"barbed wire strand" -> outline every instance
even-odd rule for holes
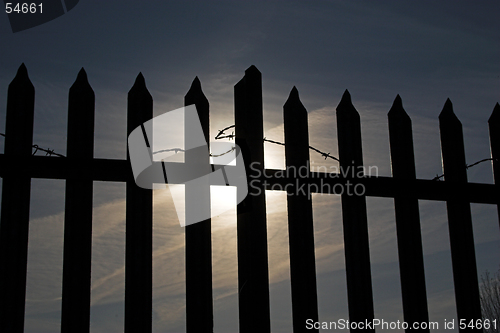
[[[38,151],[42,151],[46,153],[45,157],[46,156],[50,156],[54,155],[60,157],[67,157],[63,155],[55,152],[53,149],[48,148],[46,149],[41,147],[36,144],[34,144],[33,143],[32,148],[35,149],[32,154],[34,156]],[[7,136],[3,133],[0,133],[0,136],[6,137]]]
[[[220,132],[215,136],[215,140],[223,139],[224,138],[233,139],[235,136],[233,130],[232,134],[226,135],[222,135],[226,133],[224,131],[235,127],[235,125],[232,125],[218,131]],[[319,150],[311,146],[308,148],[322,155],[325,159],[330,158],[339,162],[338,158],[333,156],[328,153]],[[264,136],[263,141],[280,145],[285,146],[285,144],[277,141],[267,139]]]
[[[232,134],[223,136],[224,132],[224,131],[235,127],[235,125],[231,125],[219,131],[215,138],[216,140],[226,138],[232,139],[235,137],[234,132]],[[329,153],[326,153],[315,148],[309,145],[309,149],[313,150],[322,155],[325,159],[330,158],[340,162],[340,160]],[[498,160],[491,158],[486,158],[488,159],[483,159],[469,165],[466,165],[466,169],[468,169],[486,161],[494,161],[492,160],[498,161]],[[285,146],[285,144],[277,141],[271,140],[268,139],[264,137],[263,141]],[[431,180],[438,181],[446,175],[443,174],[441,175],[435,175],[437,176]]]
[[[63,155],[58,153],[57,153],[52,149],[48,148],[46,149],[41,147],[34,143],[31,148],[35,149],[32,154],[34,156],[38,151],[42,151],[46,153],[45,157],[54,155],[60,157],[67,157]],[[219,131],[215,138],[217,140],[227,138],[231,139],[235,137],[234,132],[229,135],[223,136],[225,130],[236,127],[235,125],[231,125]],[[498,161],[498,159],[490,158],[486,158],[465,166],[467,170],[472,167],[484,162],[491,161]],[[330,158],[339,161],[339,159],[333,156],[328,153],[323,152],[309,145],[309,149],[314,150],[326,158],[324,159]],[[166,149],[154,152],[151,154],[156,154],[160,153],[165,152],[175,151],[175,153],[180,152],[185,152],[185,150],[178,148],[173,148],[171,149]],[[219,157],[229,153],[237,149],[233,146],[232,148],[225,152],[220,154],[208,154],[212,157]],[[268,139],[264,137],[263,141],[280,145],[285,146],[285,144],[280,142]],[[440,181],[446,174],[440,174],[442,175],[437,175],[431,180],[436,181]],[[0,133],[0,136],[6,137],[5,133]]]
[[[154,155],[155,154],[166,152],[175,151],[175,153],[180,152],[185,152],[185,150],[180,148],[173,148],[171,149],[165,149],[153,152],[152,154]]]
[[[236,148],[236,147],[233,146],[232,148],[227,151],[223,153],[219,154],[212,154],[211,152],[210,156],[213,157],[219,157],[229,153],[237,149]]]
[[[493,158],[486,158],[488,159],[483,159],[469,165],[467,165],[465,166],[466,170],[479,164],[488,161],[497,161],[498,163],[498,160]],[[441,174],[443,175],[435,175],[437,176],[432,179],[434,181],[440,181],[441,179],[441,178],[445,177],[445,174]]]
[[[170,149],[167,149],[156,151],[152,153],[154,155],[159,153],[175,151],[175,153],[180,152],[185,153],[185,150],[180,148],[174,148]],[[208,155],[211,157],[219,157],[229,153],[235,150],[236,149],[233,145],[233,147],[227,151],[223,153],[219,154],[215,154],[211,153]],[[161,160],[164,161],[164,159]]]

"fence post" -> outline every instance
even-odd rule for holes
[[[412,323],[429,322],[426,292],[424,264],[418,199],[407,196],[394,196],[400,273],[404,316],[405,322],[409,323],[411,328]],[[392,172],[394,179],[409,180],[416,180],[415,163],[411,119],[403,108],[402,101],[398,94],[388,114]],[[429,329],[420,329],[419,332],[429,332]]]
[[[248,196],[237,206],[237,236],[238,258],[239,310],[239,325],[241,333],[254,332],[270,333],[270,319],[269,286],[265,191],[261,180],[248,187]],[[262,88],[262,81],[261,74],[255,66],[252,66],[245,71],[245,76],[234,86],[235,104],[235,127],[236,143],[241,149],[245,163],[248,180],[252,181],[263,174],[264,166],[263,123]]]
[[[153,203],[152,190],[140,188],[136,185],[130,172],[130,178],[126,184],[126,254],[125,277],[125,333],[145,333],[152,331],[152,223]],[[135,129],[153,117],[153,100],[147,89],[143,75],[140,73],[128,94],[127,121],[127,136]],[[127,160],[130,161],[130,157],[127,152]],[[145,132],[152,133],[149,129]]]
[[[25,300],[29,221],[31,180],[27,169],[17,169],[13,166],[7,166],[2,188],[2,198],[0,232],[0,326],[4,332],[21,333],[24,329]],[[23,62],[8,89],[6,122],[5,155],[10,161],[19,160],[24,160],[26,167],[32,152],[32,148],[35,90],[28,76],[27,70]]]
[[[317,328],[313,330],[306,329],[306,320],[311,319],[316,323],[318,319],[318,313],[315,256],[313,215],[311,194],[300,194],[295,186],[287,191],[290,264],[292,299],[293,329],[294,333],[303,332],[318,332]],[[294,86],[283,108],[284,120],[285,148],[286,165],[291,174],[298,173],[299,168],[306,167],[309,173],[310,162],[309,157],[308,122],[307,111],[301,102],[297,90]],[[297,176],[297,186],[307,183],[307,179],[301,179]]]
[[[374,318],[373,300],[370,263],[369,242],[367,221],[366,200],[365,195],[348,194],[349,184],[352,192],[358,176],[358,172],[362,171],[363,163],[360,116],[352,104],[350,93],[346,90],[337,108],[337,126],[340,167],[343,172],[347,173],[346,182],[346,188],[341,196],[346,268],[348,299],[349,318],[351,322],[370,321]],[[372,333],[376,330],[365,330]]]
[[[67,158],[70,166],[66,183],[65,204],[64,241],[63,267],[61,333],[80,332],[89,332],[90,323],[92,236],[93,182],[91,171],[94,148],[94,131],[95,97],[94,92],[88,82],[86,73],[82,67],[69,92],[67,141]]]
[[[211,218],[190,225],[186,224],[185,229],[186,273],[186,332],[191,333],[213,332],[213,308],[212,285],[212,265],[211,226]],[[185,97],[185,106],[195,104],[206,142],[209,148],[209,102],[202,91],[200,80],[196,77]],[[189,214],[203,209],[204,212],[210,212],[210,188],[209,184],[204,188],[199,188],[195,184],[185,183],[185,199],[186,222],[191,221]],[[186,148],[185,163],[197,163],[210,164],[209,149],[202,147],[191,149]],[[185,113],[185,146],[190,139],[200,134],[190,132],[199,128],[188,122],[195,122],[199,119],[189,119]]]
[[[439,116],[440,133],[444,176],[447,183],[454,187],[453,195],[447,202],[448,219],[453,272],[457,313],[459,319],[464,319],[468,321],[481,319],[481,312],[473,233],[470,203],[468,202],[467,195],[464,191],[464,187],[467,183],[466,162],[462,128],[462,124],[453,112],[451,100],[447,99],[443,109]],[[483,330],[466,328],[458,330],[462,332],[479,332]]]
[[[495,184],[500,187],[500,106],[497,102],[493,111],[488,121],[489,129],[490,143],[491,155],[493,167]],[[500,201],[497,205],[499,224],[500,226]]]

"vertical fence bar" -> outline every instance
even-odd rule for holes
[[[88,82],[86,73],[82,68],[69,92],[67,143],[67,158],[70,165],[66,182],[64,236],[61,331],[65,333],[80,332],[89,332],[90,324],[92,235],[93,185],[91,170],[94,151],[94,137],[95,97],[94,92]]]
[[[500,186],[500,106],[497,102],[493,111],[488,121],[489,129],[490,143],[491,155],[493,167],[494,176],[495,184]],[[497,205],[499,224],[500,226],[500,201]]]
[[[315,258],[313,214],[311,194],[300,193],[295,186],[287,191],[290,265],[292,300],[293,332],[318,332],[317,328],[312,330],[306,328],[306,320],[310,319],[317,323],[318,319],[318,311]],[[310,168],[307,112],[300,100],[297,90],[294,86],[284,106],[284,122],[286,166],[291,174],[298,173],[299,168],[304,167]],[[297,186],[307,183],[307,179],[301,179],[297,176]]]
[[[462,124],[453,112],[451,100],[447,99],[443,109],[439,116],[439,120],[443,168],[446,182],[454,188],[453,195],[447,202],[448,220],[456,303],[458,319],[465,319],[468,324],[470,320],[481,320],[481,314],[473,232],[470,204],[464,192],[464,186],[467,182],[466,163],[462,128]],[[461,328],[459,332],[479,332],[481,329]]]
[[[360,117],[358,113],[352,104],[350,93],[346,90],[337,108],[337,124],[340,167],[347,175],[347,183],[341,196],[345,254],[348,297],[349,318],[351,322],[370,321],[374,318],[373,298],[371,276],[368,229],[367,221],[366,200],[365,195],[359,196],[353,193],[348,194],[349,182],[354,182],[363,167],[362,147]],[[374,329],[367,329],[368,332],[374,332]]]
[[[239,325],[241,333],[254,332],[270,333],[270,313],[267,238],[265,189],[261,181],[254,182],[249,187],[248,195],[237,207],[238,274],[239,294]],[[245,163],[248,180],[252,181],[262,175],[264,167],[263,124],[262,85],[261,74],[255,66],[252,66],[245,71],[245,77],[235,85],[235,125],[236,143],[241,149]]]
[[[126,182],[126,244],[125,277],[125,333],[145,333],[152,331],[152,231],[153,197],[152,190],[138,187],[132,178]],[[128,94],[127,123],[127,136],[135,129],[153,117],[153,100],[147,89],[143,75],[140,73]],[[148,129],[146,133],[152,133],[152,129]],[[128,153],[127,158],[130,162],[130,157]]]
[[[413,323],[429,322],[426,291],[424,265],[418,199],[406,196],[395,196],[394,199],[400,271],[404,318],[411,328]],[[388,114],[392,172],[394,179],[409,180],[416,180],[415,163],[411,119],[403,108],[402,101],[398,94]],[[429,332],[429,329],[420,329],[419,332]]]
[[[25,301],[26,291],[26,280],[29,222],[30,200],[31,180],[27,171],[8,166],[3,181],[0,232],[0,326],[3,332],[20,333],[24,330]],[[15,159],[27,161],[32,153],[32,147],[35,91],[29,78],[26,66],[22,64],[8,89],[6,123],[6,133],[4,150],[6,158],[12,161]]]
[[[213,308],[212,285],[212,257],[211,234],[211,218],[190,225],[186,224],[191,220],[190,214],[203,212],[210,214],[210,184],[203,188],[188,182],[185,186],[185,207],[186,215],[185,238],[186,264],[186,328],[188,333],[213,332]],[[185,114],[185,163],[190,164],[196,163],[209,165],[210,161],[208,146],[188,149],[187,145],[195,137],[199,137],[199,127],[193,125],[200,121],[205,140],[209,146],[209,103],[202,91],[199,79],[195,78],[190,89],[185,97],[185,105],[196,104],[198,119],[190,119],[191,115]]]

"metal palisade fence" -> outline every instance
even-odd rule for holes
[[[311,193],[300,193],[296,187],[307,183],[309,192],[339,194],[337,185],[362,184],[365,190],[360,196],[341,192],[349,320],[357,322],[374,319],[366,202],[366,196],[394,198],[404,319],[408,323],[429,321],[418,199],[446,201],[447,207],[457,314],[466,321],[481,319],[481,313],[470,203],[499,204],[500,159],[500,107],[497,103],[489,121],[491,147],[495,184],[469,183],[467,179],[462,125],[453,112],[451,101],[447,100],[439,117],[444,175],[444,181],[416,179],[411,120],[403,108],[401,98],[397,96],[388,114],[393,177],[374,176],[350,172],[334,175],[309,171],[305,177],[264,168],[263,108],[261,73],[252,65],[235,87],[235,139],[243,154],[248,179],[260,179],[265,172],[266,182],[254,183],[245,199],[237,206],[237,236],[240,332],[271,332],[265,190],[280,185],[287,190],[293,332],[312,332],[304,326],[307,319],[318,321],[318,312],[312,203]],[[82,68],[69,92],[67,147],[66,157],[33,155],[34,88],[23,63],[8,90],[4,154],[0,154],[0,175],[3,179],[0,234],[0,327],[3,332],[24,332],[25,302],[31,178],[66,179],[61,328],[62,332],[89,332],[91,283],[91,254],[93,181],[126,182],[125,332],[152,332],[152,251],[153,191],[135,185],[128,154],[126,160],[94,159],[94,93]],[[209,219],[186,227],[186,325],[188,333],[213,332],[213,314],[211,221]],[[295,87],[284,105],[285,154],[287,169],[309,167],[308,116]],[[346,90],[337,108],[338,146],[340,168],[363,167],[360,118]],[[153,100],[146,87],[144,76],[140,73],[128,95],[127,134],[153,117]],[[197,77],[185,97],[185,105],[195,104],[207,143],[209,132],[209,104]],[[186,197],[197,191],[186,186]],[[197,158],[186,153],[186,161]],[[186,203],[186,212],[195,209]]]

